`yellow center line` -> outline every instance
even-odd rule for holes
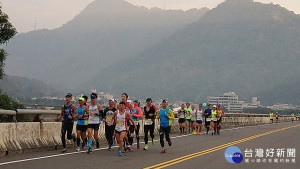
[[[208,149],[198,152],[187,155],[180,157],[167,161],[151,166],[144,168],[145,169],[152,169],[154,168],[159,169],[163,168],[180,163],[187,160],[204,155],[210,153],[223,149],[227,148],[227,147],[241,143],[252,140],[256,138],[257,138],[274,133],[286,130],[291,128],[298,127],[300,126],[300,125],[295,125],[293,126],[287,127],[270,131],[259,134],[254,135],[249,137],[224,144],[213,148]]]

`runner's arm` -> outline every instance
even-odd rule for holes
[[[75,118],[79,117],[78,116],[77,109],[75,105],[72,105],[73,113],[74,111],[74,116],[72,116],[72,119]]]
[[[168,118],[171,120],[173,120],[175,118],[172,110],[170,108],[169,110],[169,114]]]
[[[115,111],[114,114],[110,120],[110,123],[108,123],[109,127],[111,125],[113,121],[116,117],[117,113],[117,111]]]
[[[136,125],[131,116],[129,112],[128,114],[126,111],[126,115],[129,121],[131,121],[134,126],[135,130],[137,129]]]

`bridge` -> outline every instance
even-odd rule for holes
[[[171,147],[166,146],[166,153],[161,155],[158,137],[156,135],[156,145],[150,145],[149,150],[135,149],[131,152],[127,152],[121,157],[117,157],[117,146],[113,147],[113,151],[109,152],[105,142],[102,143],[99,149],[94,149],[93,154],[88,154],[84,151],[76,152],[73,144],[69,143],[68,152],[62,155],[59,141],[60,123],[49,122],[41,123],[0,123],[0,130],[3,134],[0,139],[0,152],[5,153],[0,159],[0,168],[9,169],[21,168],[24,169],[51,169],[55,168],[59,169],[78,168],[90,169],[97,168],[149,168],[200,168],[211,169],[220,168],[224,169],[241,168],[254,168],[259,167],[276,169],[277,168],[299,168],[299,156],[296,152],[300,150],[299,137],[300,139],[300,125],[299,121],[291,122],[289,116],[281,117],[280,123],[276,124],[269,124],[267,115],[229,114],[224,120],[224,129],[222,129],[221,135],[207,135],[203,133],[200,135],[179,135],[176,124],[176,119],[173,126],[171,138],[173,143]],[[241,163],[233,164],[226,161],[224,153],[230,146],[235,146],[239,148],[243,157]],[[266,151],[274,148],[273,156],[267,156]],[[248,157],[250,149],[252,152],[252,157]],[[55,144],[58,149],[55,151]],[[42,144],[44,147],[37,147]],[[51,138],[54,142],[50,142]],[[47,143],[48,146],[43,145]]]

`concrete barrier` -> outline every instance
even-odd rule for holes
[[[61,122],[20,122],[16,123],[0,123],[0,131],[1,135],[0,140],[0,156],[5,156],[9,154],[22,153],[28,151],[33,151],[41,149],[44,150],[53,150],[61,147]],[[269,119],[268,115],[248,114],[228,114],[222,118],[222,128],[225,128],[241,126],[257,125],[262,124],[269,123]],[[99,131],[100,140],[105,141],[105,125],[101,123]],[[172,132],[179,132],[178,121],[179,120],[175,119],[171,128]],[[279,122],[290,121],[290,116],[280,116]],[[144,136],[144,132],[143,127],[144,122],[145,121],[141,120],[140,135],[142,137]],[[158,134],[158,119],[155,122],[155,134]],[[68,146],[75,147],[74,143],[70,141],[67,141]],[[73,131],[75,134],[76,123],[74,125]]]

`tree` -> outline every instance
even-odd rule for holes
[[[0,109],[10,110],[23,109],[25,108],[24,105],[21,104],[16,101],[15,101],[10,97],[7,94],[3,93],[0,89]],[[0,115],[0,122],[4,121],[5,122],[12,122],[13,120],[12,116],[4,115]],[[17,121],[30,121],[29,117],[26,115],[18,115],[17,117]]]
[[[0,45],[1,45],[8,42],[8,40],[12,38],[17,32],[15,28],[13,26],[9,21],[8,19],[8,15],[2,12],[2,4],[0,4]],[[4,49],[0,49],[0,79],[2,79],[4,75],[4,62],[6,58],[7,54]]]

